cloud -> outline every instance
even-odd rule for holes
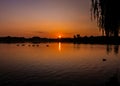
[[[74,33],[69,33],[71,32],[67,33],[69,32],[66,33],[63,34],[72,34]]]
[[[34,32],[37,33],[42,34],[47,32],[39,31]]]

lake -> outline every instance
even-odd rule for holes
[[[22,44],[0,44],[0,86],[51,86],[112,86],[109,84],[113,84],[117,86],[120,81],[120,58],[119,45],[112,45],[84,44],[61,43],[60,43],[48,43],[32,44],[28,43]]]

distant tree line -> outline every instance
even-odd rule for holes
[[[80,34],[76,34],[75,36],[74,34],[74,39],[79,38],[80,38]]]
[[[82,37],[78,34],[77,34],[72,38],[64,38],[58,39],[60,38],[43,38],[35,36],[30,38],[20,37],[13,37],[9,36],[5,37],[0,37],[0,43],[43,43],[58,42],[73,43],[78,44],[82,43],[83,44],[120,44],[120,37],[117,37],[116,39],[113,37],[109,37],[109,38],[105,36],[91,36],[87,37],[87,36]]]

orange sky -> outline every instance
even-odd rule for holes
[[[82,36],[101,35],[101,33],[98,28],[95,22],[91,22],[90,9],[90,0],[59,0],[61,1],[55,0],[32,0],[9,0],[0,0],[0,13],[1,11],[0,18],[0,36],[9,36],[7,35],[14,36],[22,36],[29,37],[36,36],[54,38],[58,37],[58,35],[61,35],[63,37],[73,37],[74,34],[79,34]]]

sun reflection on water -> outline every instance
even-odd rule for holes
[[[58,50],[61,51],[61,42],[59,42],[58,46]]]

